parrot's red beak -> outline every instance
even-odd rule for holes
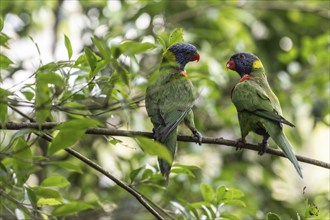
[[[200,58],[200,56],[198,52],[196,52],[192,57],[191,61],[195,61],[199,62]]]
[[[236,63],[232,60],[229,60],[226,65],[227,69],[234,70],[236,69],[235,64]]]

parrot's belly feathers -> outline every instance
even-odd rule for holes
[[[245,131],[246,134],[252,131],[259,135],[265,135],[267,132],[264,126],[263,127],[262,119],[260,119],[260,117],[250,113],[251,112],[243,111],[242,112],[238,112],[238,117],[241,128],[241,130]]]

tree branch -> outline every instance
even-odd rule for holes
[[[75,157],[86,164],[104,175],[110,179],[117,184],[117,185],[125,190],[136,198],[156,219],[160,220],[164,220],[164,218],[148,203],[151,202],[151,201],[141,194],[136,190],[128,185],[124,182],[120,180],[115,177],[110,173],[106,171],[100,166],[78,152],[71,148],[70,148],[63,149],[66,151],[71,155]],[[38,124],[33,122],[29,123],[17,123],[9,122],[6,124],[6,128],[2,128],[0,124],[0,129],[9,130],[17,130],[29,128],[36,129],[38,129]],[[38,135],[47,141],[51,142],[53,138],[49,135],[45,134]],[[29,119],[34,122],[34,119],[30,118],[22,112],[15,108],[11,106],[10,107],[15,111],[16,111],[24,117]],[[55,127],[58,123],[44,123],[52,126],[50,127]],[[44,128],[43,128],[43,130],[49,130]],[[168,214],[168,217],[172,218]]]
[[[118,136],[134,137],[135,136],[142,136],[150,138],[153,138],[153,133],[149,132],[137,131],[117,130],[104,128],[91,128],[86,131],[86,134]],[[258,145],[248,144],[250,143],[243,144],[236,142],[238,141],[223,139],[225,138],[220,138],[202,137],[202,143],[209,144],[224,145],[232,147],[238,147],[251,150],[258,151],[260,150]],[[23,123],[7,122],[5,128],[0,127],[0,129],[14,130],[27,129],[25,128],[35,129],[39,129],[38,123],[33,123],[21,122]],[[329,169],[330,169],[330,164],[326,162],[298,155],[296,155],[298,161]],[[49,130],[62,123],[47,122],[49,123],[43,123],[40,128],[43,130]],[[267,148],[266,153],[283,157],[287,157],[281,151],[270,148]],[[185,136],[179,135],[177,139],[178,141],[189,142],[197,142],[194,138],[190,136]]]

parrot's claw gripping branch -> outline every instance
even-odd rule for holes
[[[196,129],[195,129],[191,132],[193,133],[192,137],[196,140],[196,144],[197,143],[200,145],[202,145],[202,136],[200,132]]]
[[[266,151],[268,146],[268,141],[269,135],[265,135],[263,138],[262,142],[257,145],[260,146],[260,150],[258,152],[259,155],[263,155]]]
[[[238,139],[237,139],[235,144],[236,146],[236,151],[241,150],[243,146],[244,147],[246,143],[246,142],[245,138],[240,138]]]

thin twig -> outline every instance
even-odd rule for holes
[[[118,130],[103,128],[91,128],[86,131],[86,134],[102,135],[119,136],[128,136],[126,137],[142,136],[150,138],[153,138],[153,133],[150,132],[136,131]],[[260,150],[260,146],[247,143],[245,144],[241,144],[234,140],[228,140],[223,138],[219,138],[203,137],[202,139],[202,143],[209,144],[225,145],[237,148],[238,147],[251,150],[258,151]],[[23,123],[8,122],[5,129],[0,127],[0,129],[15,130],[25,129],[26,128],[39,129],[38,123],[31,123],[21,122]],[[329,169],[330,169],[330,163],[298,155],[296,155],[298,161]],[[62,123],[48,122],[41,125],[41,129],[46,130],[52,129]],[[194,138],[190,136],[179,135],[177,139],[178,141],[189,142],[197,142]],[[287,157],[281,151],[270,148],[267,148],[266,153],[283,157]]]

